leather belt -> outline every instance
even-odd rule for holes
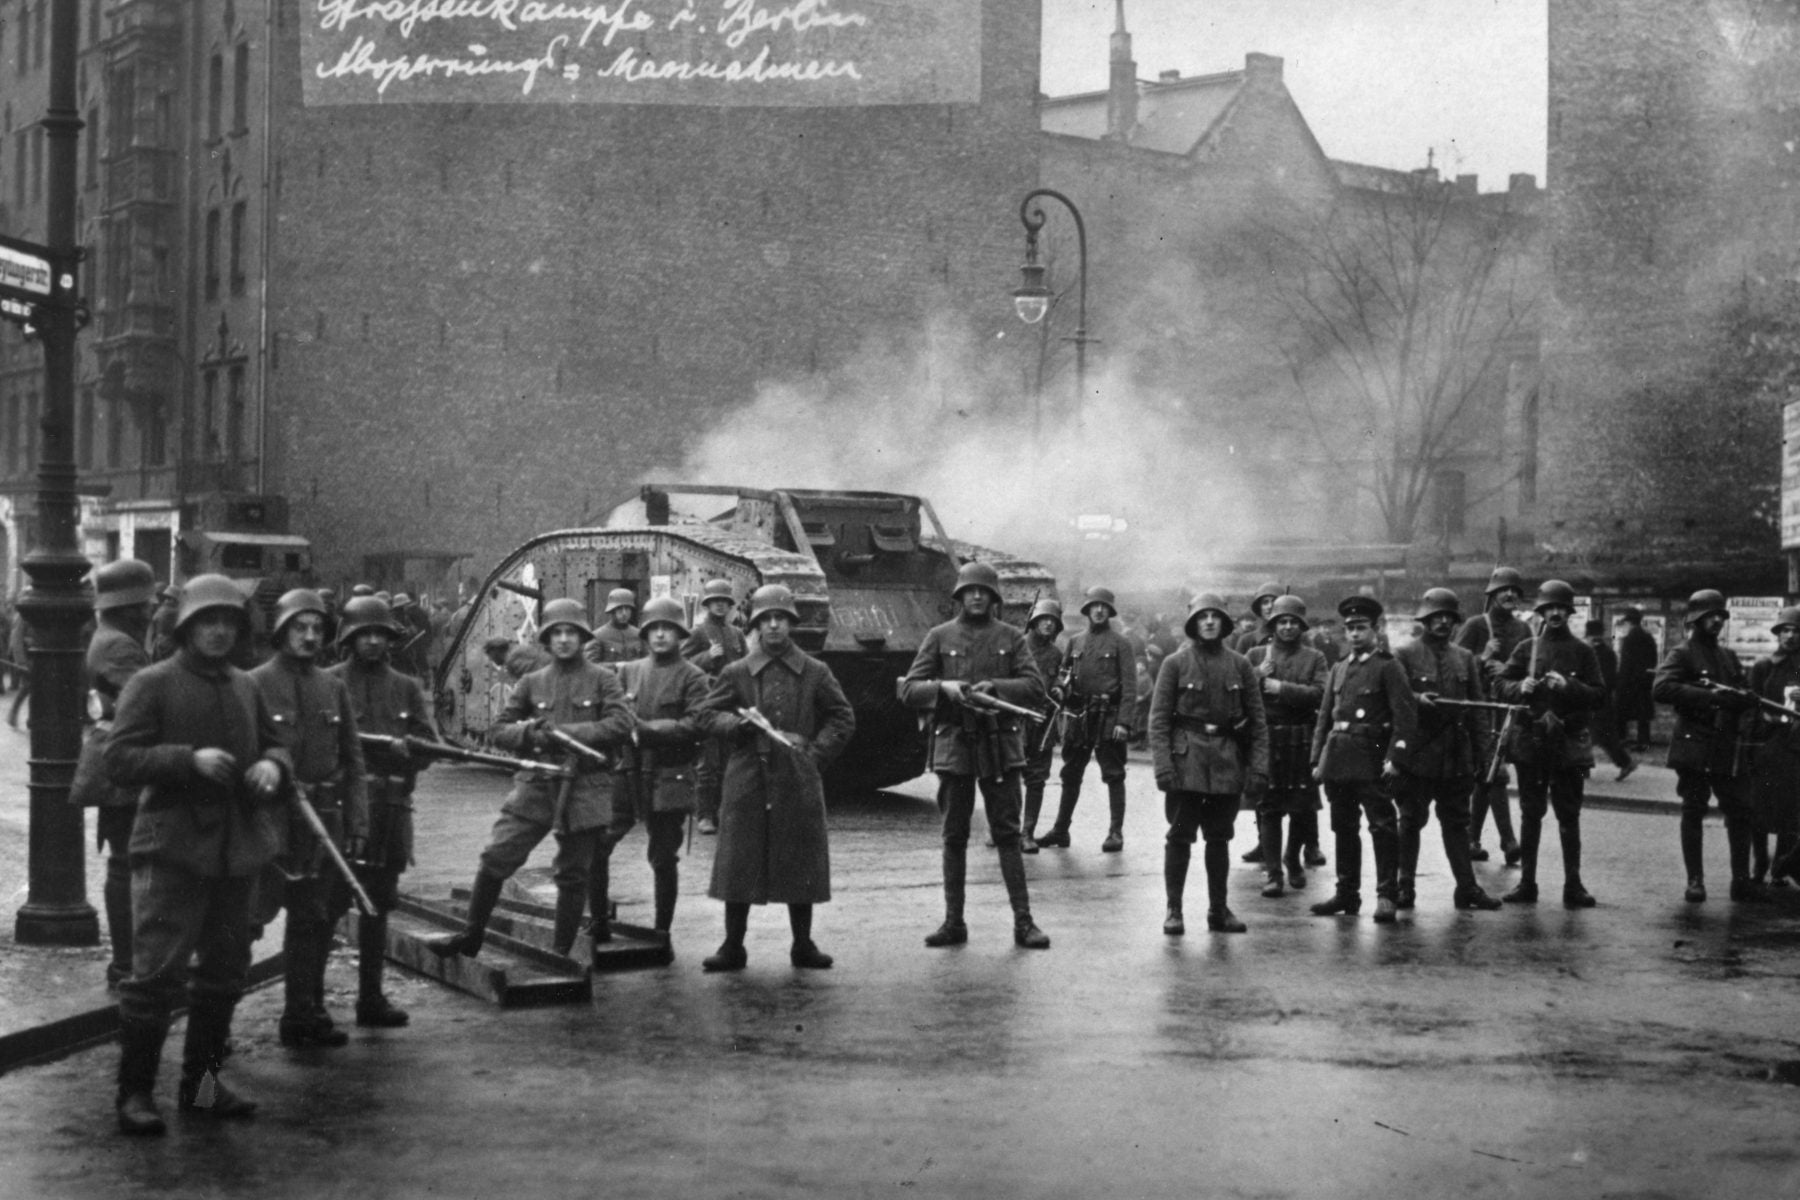
[[[1173,723],[1175,728],[1200,733],[1207,736],[1224,736],[1230,732],[1229,727],[1225,725],[1203,721],[1195,718],[1175,717]]]
[[[1334,732],[1345,732],[1367,737],[1385,737],[1392,731],[1390,726],[1372,724],[1363,722],[1338,721],[1333,723],[1332,728]]]

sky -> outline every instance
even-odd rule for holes
[[[1124,0],[1139,79],[1153,79],[1170,68],[1192,76],[1242,68],[1247,51],[1284,58],[1284,82],[1328,157],[1402,169],[1425,166],[1428,149],[1444,175],[1479,174],[1481,190],[1504,190],[1507,175],[1527,172],[1546,184],[1547,0]],[[1049,95],[1105,89],[1108,76],[1108,37],[1114,25],[1114,0],[1043,0],[1042,88]]]

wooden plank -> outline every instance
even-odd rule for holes
[[[519,1007],[590,1001],[592,984],[586,970],[571,961],[550,956],[558,965],[546,969],[536,962],[522,959],[502,946],[487,945],[476,959],[455,955],[440,958],[427,943],[443,933],[446,923],[433,915],[421,915],[409,908],[396,910],[388,920],[386,957],[403,967],[503,1007]]]

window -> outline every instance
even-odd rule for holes
[[[1526,397],[1523,405],[1521,425],[1520,502],[1522,506],[1536,504],[1538,487],[1541,386],[1532,389]]]
[[[100,118],[100,109],[96,106],[89,108],[86,119],[86,127],[84,131],[85,151],[85,188],[94,188],[98,186]]]
[[[205,256],[204,260],[205,272],[205,297],[209,300],[217,300],[220,290],[220,256],[219,252],[220,224],[220,211],[216,208],[208,211],[206,217]]]
[[[146,407],[143,437],[143,461],[145,466],[156,467],[164,465],[167,461],[167,427],[166,406],[162,396],[155,396]]]
[[[28,166],[27,155],[28,151],[26,131],[20,131],[15,137],[15,207],[22,209],[27,201]]]
[[[127,66],[115,70],[112,74],[108,93],[107,142],[108,154],[119,155],[129,150],[134,136],[136,96],[135,69]]]
[[[124,401],[122,395],[109,399],[107,405],[107,468],[118,469],[124,465]]]
[[[240,134],[248,130],[248,96],[250,85],[250,49],[247,43],[239,43],[234,51],[233,131]]]
[[[215,461],[218,456],[217,421],[217,372],[208,370],[203,375],[201,423],[198,436],[200,458],[204,461]]]
[[[32,28],[33,54],[34,66],[42,68],[45,60],[46,30],[49,15],[44,4],[40,4]]]
[[[1465,472],[1456,470],[1442,470],[1433,475],[1433,495],[1436,531],[1445,536],[1457,536],[1466,533],[1466,496],[1467,484]]]
[[[89,11],[89,39],[91,43],[101,41],[102,11],[102,0],[90,0]]]
[[[21,76],[29,70],[30,33],[32,12],[29,4],[22,4],[20,8],[17,50],[17,71]]]
[[[208,81],[208,107],[207,136],[208,140],[218,140],[221,135],[221,129],[223,94],[223,60],[221,55],[215,54],[210,58]]]
[[[241,365],[234,365],[228,371],[228,382],[226,446],[232,463],[237,464],[245,460],[245,368]]]
[[[246,279],[243,256],[245,231],[247,216],[247,203],[241,200],[233,204],[231,214],[230,237],[230,291],[233,296],[242,296],[246,290]]]
[[[43,198],[45,143],[45,131],[41,125],[32,127],[32,193],[34,200],[41,202]]]
[[[94,464],[95,404],[94,390],[90,387],[82,390],[78,405],[76,433],[77,437],[76,452],[78,466],[82,469],[91,469]]]

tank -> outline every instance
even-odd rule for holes
[[[741,621],[747,596],[762,584],[782,583],[794,591],[800,616],[794,641],[830,667],[857,712],[856,736],[825,778],[830,794],[866,792],[914,779],[925,770],[926,738],[915,713],[899,704],[896,687],[929,629],[955,613],[950,594],[960,564],[977,560],[992,563],[1001,578],[1004,620],[1022,627],[1036,599],[1057,596],[1054,578],[1039,564],[948,537],[926,499],[894,493],[652,484],[608,515],[604,526],[542,533],[515,549],[486,577],[467,615],[456,629],[435,672],[441,730],[466,744],[484,743],[514,684],[504,665],[506,652],[486,653],[492,638],[531,645],[542,603],[562,596],[580,599],[596,626],[604,620],[604,598],[614,588],[630,588],[640,603],[664,595],[681,601],[691,622],[699,618],[703,584],[714,577],[731,581]]]

